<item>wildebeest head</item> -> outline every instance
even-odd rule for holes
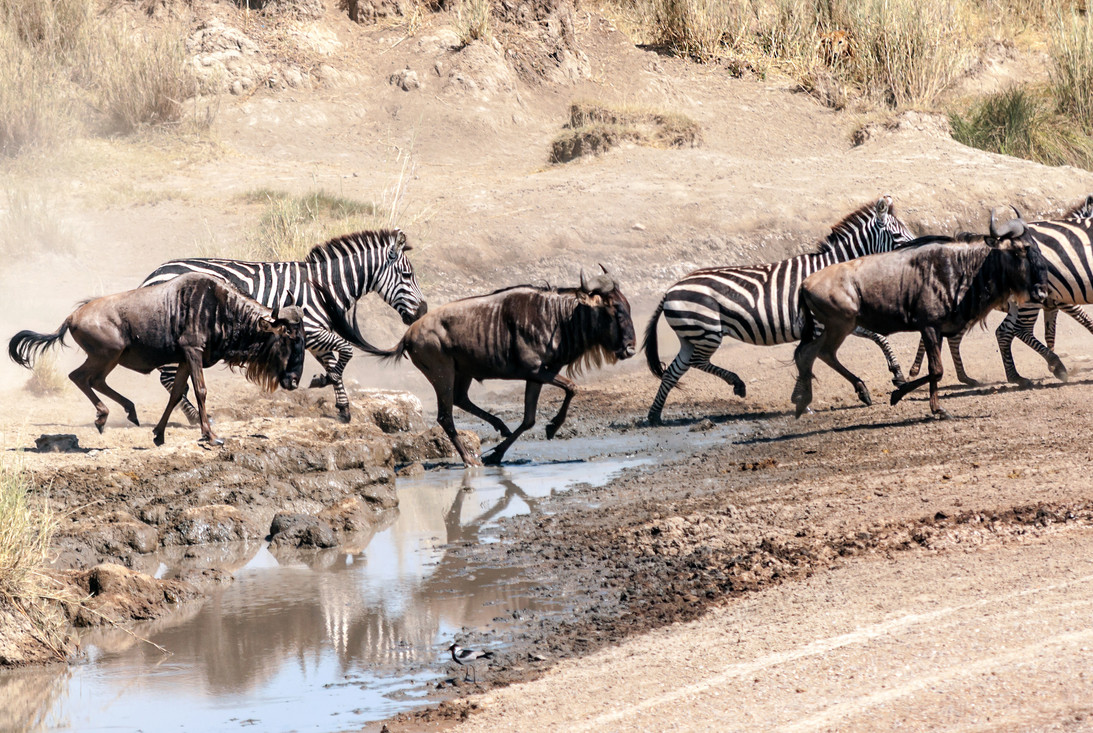
[[[636,337],[629,302],[605,267],[601,264],[602,274],[589,279],[581,270],[581,283],[576,293],[578,302],[593,309],[596,315],[597,333],[600,347],[615,360],[627,359],[636,353]]]
[[[999,228],[993,208],[990,217],[990,234],[986,239],[987,244],[1009,255],[1006,259],[1004,274],[1008,285],[1016,291],[1018,300],[1030,300],[1036,303],[1044,303],[1049,296],[1048,285],[1049,269],[1048,264],[1035,241],[1024,239],[1026,225],[1019,212],[1014,208],[1016,217]]]
[[[386,259],[383,266],[383,271],[378,278],[376,289],[377,293],[400,314],[404,323],[408,326],[427,312],[427,304],[418,285],[413,268],[405,253],[413,249],[408,243],[405,233],[395,229],[388,238],[390,243],[386,251]]]
[[[246,365],[245,373],[247,378],[270,392],[278,386],[287,390],[296,389],[302,377],[304,365],[305,341],[302,310],[294,305],[282,308],[275,307],[270,315],[261,317],[256,324],[262,334],[258,347]]]

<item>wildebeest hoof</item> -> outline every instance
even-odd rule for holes
[[[96,421],[95,426],[100,434],[104,434],[105,424],[105,420],[102,422]]]
[[[742,398],[746,397],[746,385],[742,382],[738,382],[734,384],[733,391],[736,397]]]
[[[139,427],[140,425],[138,417],[135,411],[134,412],[128,413],[127,417],[130,422]]]
[[[546,425],[545,433],[548,440],[553,439],[559,427],[552,422]]]
[[[220,446],[224,445],[224,440],[218,437],[203,436],[198,442],[202,445],[213,446]]]
[[[482,465],[497,466],[501,465],[503,454],[493,450],[482,457]]]
[[[943,408],[939,408],[936,412],[933,413],[933,417],[937,420],[947,420],[951,418],[950,413]]]
[[[896,389],[891,394],[890,401],[890,405],[894,406],[900,401],[905,394],[901,389]]]
[[[165,442],[163,434],[159,434],[153,433],[153,439],[154,445],[158,446],[162,446]]]
[[[311,388],[321,388],[330,385],[329,376],[324,374],[314,376],[308,387]]]
[[[351,422],[351,412],[349,406],[343,406],[338,408],[338,418],[341,423],[347,424]]]
[[[867,406],[871,406],[872,404],[871,396],[867,387],[863,384],[858,384],[855,389],[858,397],[861,402]]]

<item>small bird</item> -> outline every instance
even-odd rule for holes
[[[469,667],[470,671],[474,674],[473,681],[477,683],[476,674],[475,662],[480,659],[492,659],[494,655],[492,651],[464,649],[454,642],[448,649],[451,654],[453,660],[460,666]],[[464,680],[466,679],[467,673],[467,669],[465,669]]]

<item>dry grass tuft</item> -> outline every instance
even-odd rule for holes
[[[613,107],[594,102],[582,101],[573,104],[570,109],[570,121],[565,125],[566,131],[553,141],[550,156],[550,163],[563,163],[587,155],[603,153],[622,142],[628,141],[636,144],[662,148],[697,146],[701,140],[701,129],[695,121],[679,113],[666,113],[654,110],[626,107]]]
[[[1052,34],[1050,46],[1051,66],[1050,70],[1051,88],[1060,112],[1075,119],[1087,133],[1093,133],[1093,17],[1089,14],[1068,13],[1058,15]]]
[[[264,204],[265,208],[255,232],[247,243],[245,252],[235,254],[259,261],[283,260],[288,261],[302,260],[312,247],[335,236],[373,227],[379,209],[374,204],[356,201],[319,190],[300,196],[295,196],[282,191],[259,189],[243,195],[244,202]]]
[[[461,45],[466,46],[476,40],[487,39],[491,36],[491,23],[492,5],[491,0],[459,0],[457,7],[457,15],[455,29]]]
[[[953,138],[969,146],[1052,165],[1072,165],[1093,169],[1093,140],[1074,124],[1072,120],[1053,111],[1049,100],[1030,90],[1015,87],[984,98],[971,109],[966,117],[955,113],[950,116]]]
[[[50,197],[44,191],[15,188],[9,188],[0,202],[0,257],[7,259],[18,259],[46,253],[66,253],[73,251],[73,242],[71,234],[63,224]]]
[[[63,658],[67,621],[59,605],[57,585],[44,571],[56,522],[45,499],[39,495],[37,488],[22,468],[4,460],[0,465],[0,603],[28,621],[37,640]]]
[[[32,369],[32,374],[25,386],[26,390],[37,396],[46,396],[62,394],[67,388],[70,382],[67,376],[58,366],[56,358],[52,353],[43,353],[35,362]]]

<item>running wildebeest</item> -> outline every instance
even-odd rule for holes
[[[438,420],[466,465],[481,465],[478,458],[465,447],[457,433],[452,414],[454,405],[490,423],[505,439],[484,458],[485,463],[498,465],[513,442],[534,424],[541,387],[546,383],[565,390],[564,402],[546,427],[547,439],[553,438],[566,419],[567,410],[576,390],[576,383],[559,373],[566,368],[571,377],[585,368],[632,357],[637,347],[629,302],[605,268],[603,274],[588,280],[582,271],[579,288],[558,288],[518,285],[484,295],[458,300],[431,311],[412,324],[396,348],[387,352],[361,345],[358,331],[335,309],[330,313],[337,333],[372,354],[395,360],[407,355],[433,386],[437,397]],[[523,422],[511,431],[501,419],[472,403],[467,394],[472,381],[485,379],[526,380]]]
[[[808,277],[801,287],[800,302],[804,320],[804,335],[794,354],[799,376],[792,397],[799,418],[812,400],[812,367],[817,356],[854,385],[860,400],[868,405],[872,401],[864,383],[837,360],[836,352],[844,340],[858,326],[883,335],[903,331],[919,331],[927,345],[929,374],[900,386],[890,396],[893,405],[909,392],[929,382],[931,412],[943,418],[948,414],[940,407],[937,390],[942,371],[940,350],[942,338],[958,333],[968,324],[981,321],[995,308],[1012,299],[1043,302],[1047,295],[1048,266],[1037,246],[1019,242],[1026,224],[1018,217],[997,232],[992,211],[990,236],[964,235],[959,238],[933,236],[917,239],[898,250],[832,265]],[[816,324],[824,326],[821,334],[816,334]]]
[[[109,412],[95,390],[120,403],[132,423],[139,425],[134,403],[107,385],[106,376],[118,365],[146,374],[166,364],[177,364],[180,378],[176,380],[165,412],[153,431],[155,445],[163,445],[167,419],[183,395],[188,377],[193,381],[203,440],[218,445],[223,443],[211,430],[205,407],[206,389],[202,369],[221,361],[243,370],[247,378],[270,392],[278,386],[288,390],[297,388],[303,371],[305,344],[301,313],[297,307],[275,308],[272,312],[214,277],[190,273],[162,284],[88,300],[75,310],[52,335],[23,330],[9,341],[9,355],[16,363],[31,369],[36,356],[69,333],[87,355],[86,361],[68,376],[93,403],[97,412],[95,424],[101,434]]]

